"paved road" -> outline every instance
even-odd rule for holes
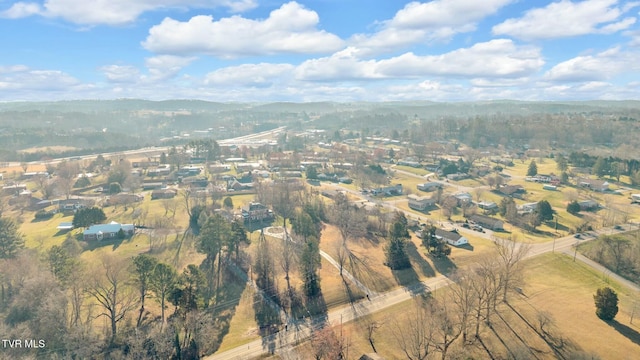
[[[340,266],[340,264],[327,253],[321,250],[320,251],[320,255],[324,258],[333,266],[342,273],[342,275],[350,281],[366,294],[377,294],[373,291],[366,286],[362,283],[343,267],[341,271]],[[265,231],[270,236],[282,239],[284,238],[284,233],[281,226],[267,228]],[[270,232],[269,229],[278,229],[279,231],[274,232]],[[290,235],[289,238],[293,241]]]
[[[445,275],[439,275],[408,287],[401,287],[386,293],[371,295],[369,300],[365,299],[356,303],[331,310],[324,319],[309,319],[305,322],[291,323],[286,331],[281,331],[271,336],[253,341],[245,346],[241,346],[224,352],[215,354],[205,358],[211,360],[251,359],[259,357],[266,353],[290,354],[292,347],[310,336],[314,328],[318,328],[327,323],[334,325],[354,320],[369,314],[377,312],[408,300],[415,296],[424,292],[436,291],[437,289],[451,284]],[[531,245],[526,258],[534,257],[550,252],[561,252],[573,255],[574,247],[577,243],[593,240],[599,235],[617,233],[632,229],[625,226],[621,231],[610,228],[602,229],[592,232],[592,236],[584,236],[580,239],[570,236],[566,236],[547,243]],[[596,263],[578,254],[576,258],[595,268],[634,290],[640,291],[637,285],[619,277]]]
[[[27,163],[31,165],[36,164],[43,164],[47,163],[52,164],[56,164],[62,161],[77,160],[93,160],[99,155],[106,157],[118,155],[125,155],[129,156],[134,155],[149,154],[147,155],[158,154],[169,151],[171,147],[149,147],[145,148],[115,152],[107,152],[99,154],[68,157],[55,159],[48,161],[34,161]],[[246,145],[259,139],[272,137],[286,129],[286,125],[275,129],[228,139],[223,139],[216,141],[221,145]],[[19,165],[19,163],[7,163],[10,165]]]

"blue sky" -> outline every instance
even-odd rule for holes
[[[640,99],[640,1],[604,0],[485,0],[383,1],[361,0],[302,0],[286,2],[267,0],[0,0],[0,101],[139,98],[155,100],[172,99],[199,99],[213,101],[400,101],[404,100],[467,101],[504,99],[545,100]]]

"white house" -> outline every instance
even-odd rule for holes
[[[632,194],[631,197],[632,203],[640,203],[640,194]]]
[[[445,241],[450,245],[455,246],[459,246],[464,245],[469,243],[468,239],[456,232],[447,231],[440,229],[436,229],[435,234],[436,237]]]

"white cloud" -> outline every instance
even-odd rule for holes
[[[159,56],[152,57],[145,59],[145,65],[149,72],[149,76],[147,80],[154,81],[159,81],[166,80],[175,76],[185,67],[187,66],[197,58],[193,57],[184,57],[168,55],[161,55]]]
[[[600,81],[610,79],[624,72],[636,72],[640,71],[640,64],[638,61],[640,54],[636,52],[622,51],[619,47],[615,47],[594,55],[587,55],[579,56],[557,64],[544,74],[544,79],[549,81],[560,82],[571,82]]]
[[[272,86],[276,83],[282,83],[288,81],[291,77],[291,73],[294,68],[292,64],[277,64],[262,63],[258,64],[245,64],[237,66],[226,67],[209,73],[205,76],[205,85],[212,86],[249,87],[258,87],[262,88]]]
[[[148,37],[142,44],[146,49],[158,53],[183,54],[207,54],[223,58],[291,53],[319,53],[335,51],[343,46],[343,41],[335,35],[317,29],[319,18],[316,12],[307,9],[295,2],[290,2],[271,12],[268,18],[263,20],[253,20],[238,16],[234,16],[214,21],[211,16],[197,15],[185,23],[167,17],[158,25],[151,28]]]
[[[86,84],[82,84],[79,80],[64,72],[57,70],[46,70],[32,69],[23,65],[10,66],[0,67],[0,100],[41,100],[46,99],[77,98],[80,93],[85,92],[93,86]]]
[[[133,66],[127,65],[109,65],[98,68],[105,76],[110,82],[119,83],[134,83],[138,81],[140,76],[139,70]]]
[[[26,17],[42,13],[42,9],[40,5],[36,3],[29,3],[19,2],[14,4],[8,9],[4,11],[0,12],[0,17],[14,19]]]
[[[538,48],[527,46],[517,46],[509,39],[496,39],[488,42],[478,43],[468,48],[463,48],[440,55],[419,56],[412,53],[407,53],[389,59],[364,61],[357,59],[354,53],[346,50],[325,58],[307,60],[296,69],[296,77],[302,80],[314,80],[333,81],[343,79],[373,79],[396,78],[412,78],[426,76],[446,76],[468,78],[510,78],[527,76],[540,70],[544,63]]]
[[[514,0],[489,0],[479,1],[457,0],[436,0],[424,3],[416,2],[411,2],[402,9],[398,11],[392,19],[383,22],[381,30],[373,34],[356,34],[351,38],[350,43],[368,53],[379,53],[393,50],[419,43],[448,40],[456,34],[474,31],[478,22],[513,1]]]
[[[295,69],[296,78],[301,80],[324,81],[364,79],[378,79],[386,77],[377,71],[377,62],[373,60],[366,61],[358,59],[357,55],[358,51],[351,47],[336,53],[329,57],[306,60]]]
[[[493,27],[492,32],[496,35],[508,35],[526,40],[539,39],[546,39],[568,37],[598,33],[611,33],[625,29],[635,23],[635,18],[631,17],[622,20],[618,20],[629,7],[623,10],[616,6],[618,2],[617,0],[589,0],[577,2],[562,0],[550,4],[543,8],[538,8],[527,11],[523,17],[509,19]]]
[[[234,12],[241,12],[257,7],[256,0],[90,0],[45,0],[43,4],[32,2],[17,2],[10,8],[2,12],[0,16],[8,18],[17,18],[36,15],[53,18],[60,18],[75,24],[92,25],[121,25],[133,22],[144,12],[169,8],[189,8],[193,7],[204,8],[212,8],[225,7]]]

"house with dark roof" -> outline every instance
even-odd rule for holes
[[[167,199],[174,198],[177,194],[177,190],[175,189],[168,188],[166,189],[159,189],[153,190],[151,194],[151,198],[152,200],[159,199]]]
[[[264,205],[256,202],[252,202],[242,208],[242,216],[243,220],[248,222],[257,221],[261,221],[271,219],[273,218],[273,213],[271,209]]]
[[[426,182],[428,183],[418,184],[417,187],[418,190],[427,192],[434,191],[438,189],[443,187],[443,185],[437,182]]]
[[[408,206],[412,209],[420,211],[423,211],[430,207],[435,206],[436,200],[430,197],[424,196],[419,196],[411,193],[408,197]]]
[[[513,197],[517,197],[520,195],[525,193],[526,191],[522,185],[504,185],[499,188],[498,191],[504,195]]]
[[[492,217],[477,214],[473,214],[468,217],[469,220],[474,221],[485,228],[493,230],[503,230],[503,221]]]
[[[393,196],[402,195],[403,191],[403,189],[402,184],[396,184],[394,185],[388,186],[375,189],[371,190],[372,195],[383,196]]]
[[[448,231],[440,229],[436,229],[435,234],[436,238],[446,241],[450,245],[455,246],[459,246],[464,245],[469,243],[468,239],[458,233],[459,232]]]

